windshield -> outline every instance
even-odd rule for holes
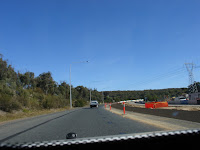
[[[66,139],[68,133],[76,133],[78,138],[94,137],[112,135],[117,135],[168,130],[179,130],[200,127],[200,41],[200,21],[199,17],[200,11],[200,1],[167,0],[163,1],[159,0],[150,1],[145,0],[43,0],[0,0],[0,143],[16,143],[59,140]]]

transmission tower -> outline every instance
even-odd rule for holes
[[[194,80],[193,72],[194,66],[194,64],[192,63],[185,63],[186,68],[189,74],[189,83],[188,90],[189,88],[189,93],[197,93],[198,91],[196,83]]]

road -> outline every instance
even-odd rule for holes
[[[98,107],[100,108],[78,108],[71,110],[56,113],[45,115],[24,119],[13,121],[6,123],[0,125],[0,143],[18,143],[31,142],[44,141],[57,140],[61,140],[66,138],[66,134],[70,132],[74,132],[78,134],[78,138],[86,137],[90,137],[111,135],[115,135],[133,133],[147,132],[156,131],[160,131],[164,129],[160,128],[135,121],[110,112],[105,110],[103,106]]]

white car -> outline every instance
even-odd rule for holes
[[[186,101],[188,99],[184,98],[180,98],[180,101]]]
[[[95,107],[99,108],[98,107],[98,101],[94,100],[93,99],[90,103],[90,108]]]

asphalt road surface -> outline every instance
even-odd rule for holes
[[[110,135],[115,135],[133,133],[148,132],[155,131],[159,131],[163,130],[163,129],[128,119],[116,114],[114,114],[104,109],[102,105],[98,108],[78,108],[71,110],[56,113],[34,117],[26,119],[16,120],[18,121],[12,121],[8,123],[0,124],[0,143],[14,143],[35,142],[40,141],[61,140],[66,139],[66,134],[70,132],[75,132],[79,136],[76,138],[89,137],[103,136]]]

